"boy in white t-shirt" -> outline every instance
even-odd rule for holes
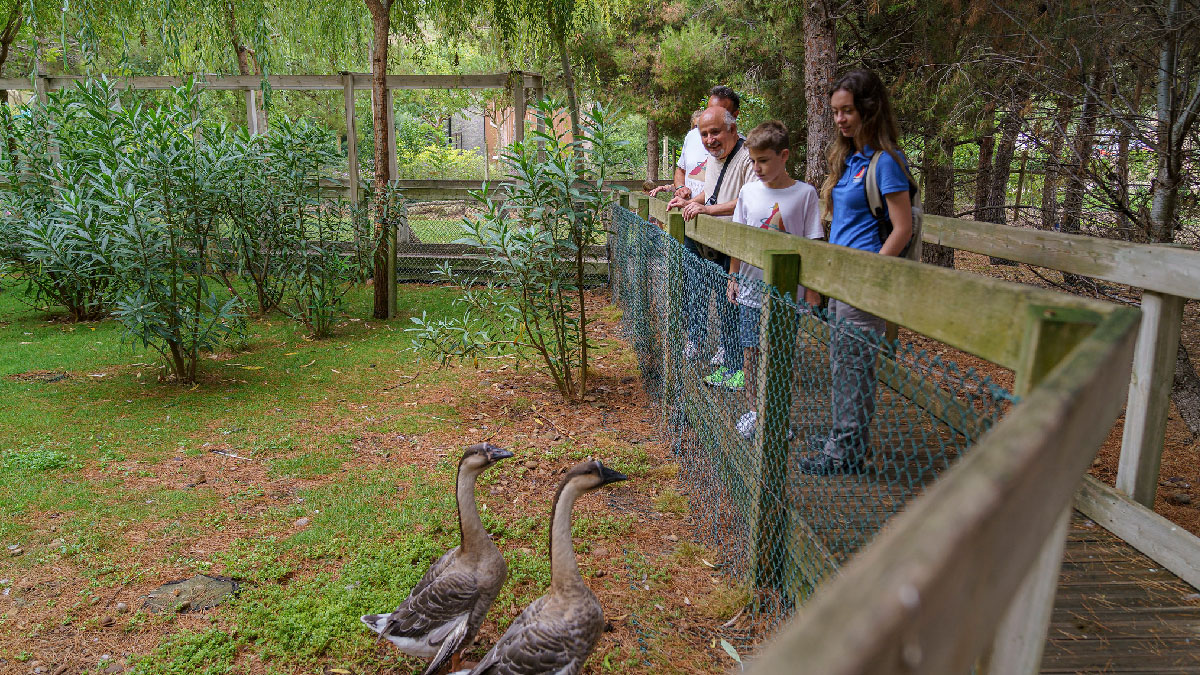
[[[826,235],[820,220],[819,198],[815,189],[806,183],[794,180],[787,172],[786,164],[790,151],[787,127],[777,121],[769,121],[759,125],[747,135],[745,143],[750,154],[755,174],[760,181],[746,183],[740,191],[733,216],[734,221],[752,227],[768,228],[811,239],[821,239]],[[763,270],[733,258],[730,269],[737,274],[728,283],[727,300],[737,305],[739,316],[739,342],[744,351],[727,358],[725,367],[706,379],[706,383],[736,391],[745,389],[752,408],[756,397],[759,333],[763,300]],[[757,413],[752,409],[738,419],[737,429],[747,440],[753,436]],[[801,288],[797,292],[809,306],[816,306],[821,300],[814,290]]]

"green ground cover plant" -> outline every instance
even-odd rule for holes
[[[511,358],[487,362],[488,373],[468,367],[432,368],[415,360],[402,329],[411,315],[450,316],[456,291],[446,287],[400,286],[401,304],[408,313],[388,323],[353,313],[338,313],[335,339],[313,341],[304,327],[276,312],[248,319],[245,348],[214,353],[195,385],[152,383],[161,366],[146,349],[123,341],[117,321],[76,322],[29,307],[12,286],[0,292],[0,529],[0,544],[19,546],[23,554],[0,556],[0,585],[10,591],[0,603],[0,659],[72,663],[76,672],[97,673],[114,662],[144,675],[184,673],[319,672],[330,666],[361,672],[416,672],[418,663],[376,643],[357,616],[396,605],[430,562],[457,539],[452,483],[455,455],[469,440],[487,436],[519,451],[522,461],[488,475],[479,487],[484,521],[509,561],[510,578],[477,649],[482,650],[550,580],[546,549],[548,501],[562,469],[592,454],[633,475],[639,491],[662,490],[645,448],[630,443],[586,406],[553,408],[558,397],[543,373],[511,369]],[[664,529],[684,535],[679,515],[657,509],[647,493],[636,510],[611,510],[602,499],[582,504],[575,527],[581,566],[614,618],[594,665],[606,671],[665,672],[681,652],[707,649],[706,643],[651,617],[677,617],[685,595],[698,607],[712,568],[675,559],[663,544]],[[239,596],[210,611],[165,616],[142,610],[139,598],[157,585],[199,573],[234,576],[244,582]],[[597,338],[598,373],[623,359],[620,343]],[[553,414],[571,437],[551,441],[533,417]],[[722,655],[711,649],[696,667],[715,673]],[[662,589],[679,578],[690,589],[669,601]],[[365,308],[368,289],[355,288],[347,306]],[[679,573],[645,575],[660,558]],[[86,657],[67,648],[77,638],[92,646]]]

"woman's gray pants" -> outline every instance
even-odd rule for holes
[[[831,330],[830,358],[831,364],[831,398],[832,428],[822,448],[823,453],[839,459],[867,459],[869,444],[869,428],[874,413],[876,388],[875,365],[885,330],[885,320],[832,298],[829,307]]]

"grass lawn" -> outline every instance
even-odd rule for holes
[[[116,322],[74,323],[23,304],[17,290],[0,291],[0,672],[246,673],[420,672],[421,664],[376,641],[357,616],[394,608],[437,555],[458,541],[451,481],[462,446],[487,439],[518,454],[483,476],[479,490],[484,520],[509,562],[511,576],[482,630],[473,654],[479,657],[524,606],[544,591],[550,578],[546,544],[549,502],[562,471],[583,458],[598,457],[634,479],[580,500],[575,530],[581,568],[600,598],[612,627],[589,662],[588,672],[722,672],[734,665],[719,643],[719,626],[740,609],[746,597],[701,561],[717,559],[692,542],[668,447],[658,436],[629,352],[616,336],[616,313],[594,298],[601,317],[593,402],[566,407],[537,368],[516,368],[508,359],[440,370],[407,352],[406,315],[388,323],[370,319],[368,289],[354,290],[334,338],[312,342],[294,322],[278,315],[253,320],[245,348],[210,355],[198,386],[187,387],[157,381],[161,370],[155,353],[123,342]],[[158,585],[202,572],[242,580],[240,594],[215,609],[155,615],[142,607],[145,596]],[[451,289],[402,285],[400,303],[409,316],[450,312]]]

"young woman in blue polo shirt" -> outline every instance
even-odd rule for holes
[[[830,100],[838,132],[826,153],[830,172],[821,193],[831,212],[830,243],[884,255],[900,255],[911,238],[912,224],[910,184],[897,143],[898,129],[885,87],[875,72],[855,69],[836,81],[831,90]],[[883,320],[834,298],[828,307],[834,332],[830,350],[832,427],[830,433],[814,444],[814,453],[801,459],[800,470],[811,474],[857,473],[865,470],[870,448],[869,429],[875,406],[875,358],[885,329]],[[886,240],[881,239],[879,221],[870,213],[864,183],[868,166],[875,152],[886,152],[877,165],[877,178],[893,230]]]

